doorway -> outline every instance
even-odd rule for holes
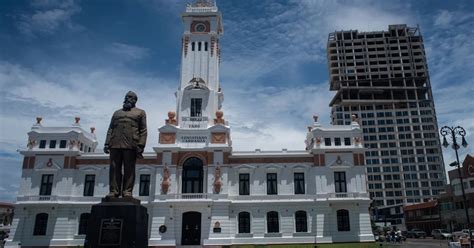
[[[182,220],[181,246],[182,245],[200,245],[201,237],[201,213],[191,211],[193,212],[187,212],[183,213]]]

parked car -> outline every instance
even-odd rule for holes
[[[445,229],[433,229],[431,233],[431,235],[433,238],[434,239],[448,239],[452,237],[452,234],[450,233]]]
[[[452,237],[454,241],[458,241],[460,237],[465,237],[463,238],[469,237],[469,230],[467,229],[461,229],[463,230],[453,232],[452,235]],[[471,231],[472,236],[474,236],[474,229],[472,230]]]
[[[417,228],[413,228],[413,229],[407,232],[407,238],[426,238],[426,232],[425,232],[422,230]]]

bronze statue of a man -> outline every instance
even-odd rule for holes
[[[146,114],[144,110],[135,107],[138,97],[134,92],[130,91],[126,95],[123,104],[123,108],[115,111],[112,117],[108,131],[104,147],[104,152],[110,155],[109,180],[109,193],[106,197],[118,197],[121,195],[124,197],[132,197],[132,193],[135,179],[135,168],[137,158],[143,158],[142,154],[146,143],[147,133]],[[124,168],[124,172],[122,176],[122,164]]]

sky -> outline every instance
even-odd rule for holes
[[[381,31],[387,29],[389,24],[419,25],[424,39],[439,126],[463,126],[467,132],[467,139],[471,146],[459,150],[461,160],[468,153],[473,154],[474,140],[474,72],[474,7],[471,1],[420,0],[416,1],[387,1],[245,0],[217,0],[217,5],[223,16],[224,34],[221,40],[221,56],[220,79],[225,98],[223,105],[224,116],[231,126],[234,150],[282,150],[303,150],[307,126],[311,124],[313,114],[319,115],[322,123],[328,125],[330,117],[329,103],[335,92],[329,91],[326,46],[328,34],[337,30]],[[103,146],[106,129],[113,111],[119,108],[126,92],[133,89],[139,96],[138,106],[146,111],[149,133],[146,151],[151,151],[158,141],[158,127],[164,124],[168,111],[174,111],[176,106],[175,92],[179,82],[182,28],[181,15],[189,1],[167,0],[106,0],[102,1],[48,0],[3,0],[0,4],[0,201],[15,201],[20,183],[22,158],[17,150],[27,147],[27,135],[37,116],[43,117],[43,126],[69,126],[76,116],[80,116],[82,128],[96,127],[99,147]],[[443,149],[446,164],[455,160],[453,149]]]

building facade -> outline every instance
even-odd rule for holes
[[[285,150],[269,152],[258,150],[247,152],[233,151],[230,128],[222,112],[223,92],[219,80],[220,47],[218,42],[223,33],[222,16],[215,5],[207,0],[188,5],[182,17],[185,29],[183,35],[181,77],[177,93],[177,110],[169,112],[165,124],[159,128],[159,141],[153,144],[153,152],[148,152],[137,162],[136,181],[133,194],[147,208],[149,216],[149,247],[170,247],[182,245],[215,245],[348,242],[373,242],[369,211],[370,200],[367,188],[362,130],[355,119],[345,126],[322,127],[315,116],[313,126],[308,127],[306,150],[296,151]],[[44,127],[39,118],[29,134],[29,147],[21,151],[24,158],[21,182],[11,234],[7,246],[21,245],[25,247],[48,246],[74,247],[83,244],[91,205],[98,203],[108,192],[108,155],[95,152],[98,144],[93,128],[90,133],[81,128],[79,117],[71,127]]]
[[[440,215],[441,221],[444,227],[452,231],[455,231],[468,228],[465,207],[467,205],[470,221],[474,222],[474,157],[468,154],[465,158],[462,164],[461,173],[463,180],[467,203],[466,205],[463,200],[460,176],[457,169],[452,170],[448,172],[450,184],[446,186],[445,191],[438,196],[438,200],[440,209]],[[474,228],[474,223],[471,223],[470,228]]]
[[[436,200],[432,201],[426,202],[410,205],[404,207],[405,219],[406,226],[407,230],[411,230],[415,228],[423,230],[428,236],[431,236],[431,231],[434,229],[440,229],[443,227],[441,223],[440,216],[440,211],[438,202]]]
[[[368,177],[368,189],[375,206],[383,208],[430,201],[442,190],[446,182],[441,148],[439,139],[437,121],[422,36],[419,29],[400,25],[390,25],[387,31],[367,32],[358,32],[357,30],[339,31],[329,34],[327,52],[330,80],[330,90],[337,92],[330,103],[332,123],[336,125],[350,124],[351,115],[355,115],[359,117],[364,135],[365,155]],[[402,215],[399,220],[394,220],[391,224],[399,224],[404,220]]]

